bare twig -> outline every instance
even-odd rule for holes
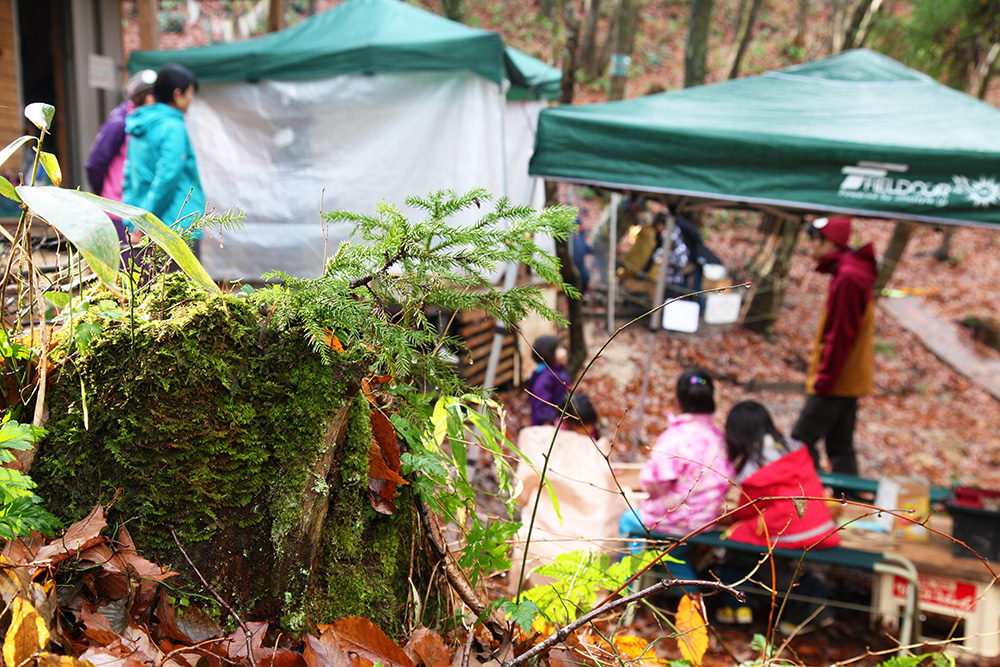
[[[248,627],[233,608],[223,599],[205,579],[188,555],[181,544],[172,526],[170,532],[181,554],[204,586],[219,603],[230,613],[244,633],[247,647],[248,657],[251,667],[257,667],[253,654],[251,640],[252,634]]]
[[[163,658],[157,665],[157,667],[163,667],[173,656],[186,651],[193,650],[198,651],[204,644],[213,644],[222,641],[222,638],[214,637],[196,643],[190,646],[186,645],[180,646],[166,654]],[[208,656],[216,655],[211,652],[207,652]]]
[[[521,655],[503,663],[502,667],[515,667],[528,661],[546,651],[556,644],[562,642],[577,629],[598,617],[619,607],[631,604],[661,591],[679,587],[704,587],[727,592],[735,596],[742,601],[746,601],[743,593],[722,583],[696,580],[675,580],[663,579],[652,586],[627,596],[611,601],[599,606],[572,622],[564,626],[550,636]]]
[[[449,583],[461,599],[477,616],[482,616],[484,624],[494,638],[499,641],[504,635],[502,624],[499,620],[487,615],[488,607],[478,596],[462,570],[454,561],[454,557],[449,550],[441,533],[440,527],[431,515],[422,498],[416,494],[418,509],[426,526],[430,544],[441,559],[442,568]]]
[[[471,649],[475,634],[475,629],[474,626],[469,628],[468,635],[464,648],[462,658],[461,667],[468,667],[471,653]]]

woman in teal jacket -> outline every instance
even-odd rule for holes
[[[123,194],[124,203],[146,209],[176,231],[186,231],[205,210],[205,199],[198,172],[195,155],[185,127],[183,114],[189,106],[198,87],[197,78],[186,68],[179,65],[166,65],[158,73],[154,89],[156,103],[139,108],[126,119],[126,131],[130,137],[125,167]],[[141,237],[141,233],[133,232],[133,243]],[[192,235],[197,239],[203,234],[196,230]]]

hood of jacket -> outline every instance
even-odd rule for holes
[[[136,108],[126,119],[126,132],[132,136],[141,137],[149,133],[151,129],[168,120],[178,120],[183,124],[183,111],[159,102]]]

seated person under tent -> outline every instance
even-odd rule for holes
[[[703,244],[700,233],[696,225],[682,216],[677,215],[671,237],[671,245],[667,267],[667,298],[698,291],[702,288],[702,269],[707,264],[722,264],[720,258]],[[650,301],[654,300],[656,280],[663,263],[662,237],[667,223],[667,213],[658,213],[651,224],[634,230],[634,239],[617,273],[623,289],[629,292],[647,295]]]

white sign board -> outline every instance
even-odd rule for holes
[[[693,333],[698,330],[700,315],[700,305],[694,300],[679,300],[667,304],[663,310],[662,317],[662,325],[665,330]]]
[[[740,313],[742,300],[740,294],[731,291],[724,293],[711,293],[705,296],[705,310],[704,319],[706,324],[729,324],[737,321]]]
[[[97,54],[89,54],[88,59],[88,79],[89,85],[93,88],[108,90],[118,90],[120,86],[119,82],[117,81],[115,60],[110,57]]]

